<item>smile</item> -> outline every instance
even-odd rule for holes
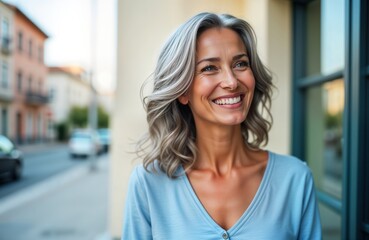
[[[236,96],[238,97],[226,98],[220,98],[212,101],[214,102],[214,103],[218,105],[229,105],[236,104],[240,102],[241,102],[242,99],[241,96]]]

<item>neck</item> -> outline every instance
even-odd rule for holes
[[[196,136],[197,136],[196,143],[198,150],[198,156],[194,168],[197,169],[208,169],[218,174],[225,174],[231,171],[232,168],[246,164],[249,158],[248,156],[250,151],[245,144],[243,139],[240,125],[236,126],[226,126],[219,128],[213,128],[209,127],[205,128],[198,128]]]

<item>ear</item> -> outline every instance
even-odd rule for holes
[[[181,104],[186,105],[188,104],[189,100],[189,98],[187,94],[182,94],[184,95],[181,95],[178,99]]]

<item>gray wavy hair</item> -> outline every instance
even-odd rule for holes
[[[252,149],[258,149],[262,144],[266,145],[268,141],[268,133],[272,124],[272,117],[270,111],[272,90],[273,86],[271,74],[261,61],[257,53],[256,44],[256,37],[252,28],[246,21],[227,14],[201,13],[194,16],[182,25],[172,34],[164,45],[159,56],[152,78],[154,82],[153,93],[143,98],[143,103],[147,113],[148,131],[138,142],[136,152],[138,156],[143,158],[143,164],[147,171],[153,162],[158,161],[158,167],[170,177],[175,177],[176,171],[180,165],[191,167],[196,160],[197,150],[195,143],[196,135],[196,130],[191,110],[187,105],[182,105],[178,100],[189,88],[193,80],[195,72],[196,45],[198,36],[207,29],[214,28],[227,28],[235,31],[241,38],[247,50],[251,68],[255,78],[255,84],[254,96],[247,117],[241,125],[242,132],[245,143]]]

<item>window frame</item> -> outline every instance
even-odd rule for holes
[[[369,206],[364,204],[369,202],[369,193],[364,189],[369,186],[369,163],[365,161],[365,156],[369,156],[369,114],[367,110],[369,103],[369,58],[365,59],[366,53],[369,53],[369,28],[368,24],[369,4],[366,0],[345,0],[345,65],[343,71],[338,71],[328,75],[319,75],[306,77],[306,69],[307,63],[305,59],[307,42],[306,13],[306,7],[310,0],[293,0],[293,17],[292,30],[293,44],[292,48],[293,52],[292,91],[292,119],[291,144],[292,154],[302,159],[306,156],[305,147],[306,143],[305,138],[306,130],[300,126],[306,126],[306,90],[311,87],[325,83],[334,79],[343,78],[345,86],[345,100],[343,130],[343,167],[342,200],[337,199],[322,191],[317,191],[318,201],[341,215],[341,239],[369,239]]]
[[[17,35],[17,41],[18,39],[17,44],[18,51],[22,52],[23,50],[23,46],[24,36],[22,31],[19,31]]]

